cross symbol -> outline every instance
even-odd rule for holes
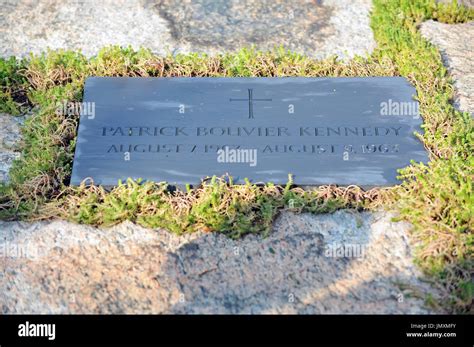
[[[253,89],[248,89],[248,99],[240,99],[230,98],[229,101],[248,101],[249,107],[249,119],[253,119],[254,118],[253,113],[253,102],[256,101],[272,101],[272,99],[254,99],[253,96]]]

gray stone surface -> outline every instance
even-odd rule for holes
[[[467,7],[474,8],[474,0],[457,0],[457,3],[463,5]],[[452,0],[435,0],[440,3],[450,4],[454,1]]]
[[[454,78],[455,96],[454,104],[460,110],[464,112],[468,112],[474,115],[474,47],[473,43],[474,33],[474,21],[460,24],[445,24],[430,20],[421,24],[421,34],[439,48],[445,65]]]
[[[284,185],[292,173],[295,184],[302,185],[336,184],[341,186],[356,185],[366,187],[389,186],[401,183],[397,178],[397,170],[410,164],[412,160],[426,163],[428,159],[425,149],[413,133],[422,131],[417,102],[412,99],[417,90],[403,77],[303,78],[296,77],[274,78],[129,78],[93,77],[86,80],[84,103],[95,103],[95,112],[84,110],[80,120],[71,183],[78,186],[84,179],[91,178],[97,184],[113,186],[129,177],[168,183],[183,187],[187,184],[198,185],[207,177],[229,175],[234,178],[234,182],[244,184],[247,177],[251,182],[271,182]],[[413,106],[393,108],[388,104]]]
[[[20,125],[24,118],[22,117],[14,117],[8,114],[0,113],[0,182],[7,182],[9,178],[8,173],[14,160],[20,156],[18,145],[21,138],[20,129]]]
[[[163,230],[148,230],[127,222],[109,229],[101,229],[60,221],[28,223],[12,222],[0,222],[0,263],[4,270],[0,272],[0,313],[303,313],[328,313],[425,314],[434,312],[424,306],[422,299],[427,291],[436,295],[436,291],[422,280],[412,261],[411,246],[407,236],[408,224],[391,222],[391,214],[340,211],[333,214],[321,215],[282,213],[275,223],[274,229],[268,238],[251,235],[241,240],[234,241],[216,233],[198,233],[182,236],[175,236]],[[344,246],[346,251],[352,250],[352,257],[340,257],[332,251]]]
[[[263,50],[282,45],[297,52],[320,58],[335,54],[345,59],[356,54],[364,55],[371,52],[375,45],[369,22],[370,0],[333,0],[319,1],[301,0],[288,2],[283,0],[273,1],[230,0],[226,1],[202,0],[198,1],[158,0],[106,0],[100,1],[84,0],[80,1],[46,0],[0,0],[0,56],[23,56],[33,52],[43,52],[47,47],[56,48],[80,49],[88,56],[95,55],[100,48],[109,44],[140,46],[147,47],[159,54],[196,51],[211,53],[230,51],[253,44]]]

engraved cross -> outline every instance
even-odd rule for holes
[[[253,102],[256,101],[272,101],[272,99],[266,98],[267,99],[262,99],[256,98],[258,99],[253,98],[253,89],[248,89],[248,99],[230,98],[229,101],[248,101],[249,107],[249,119],[253,119],[254,118],[253,113]]]

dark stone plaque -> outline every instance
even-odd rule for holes
[[[403,78],[393,77],[344,78],[135,78],[93,77],[86,81],[71,182],[73,186],[90,177],[97,184],[112,186],[129,177],[157,181],[166,181],[172,185],[199,184],[203,178],[230,174],[236,183],[242,183],[246,177],[252,182],[272,182],[284,185],[291,173],[296,184],[303,185],[336,184],[340,185],[385,186],[397,184],[397,169],[407,166],[411,160],[427,162],[427,154],[414,132],[420,132],[421,119],[418,114],[418,104],[413,98],[416,90]]]

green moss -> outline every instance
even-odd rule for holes
[[[26,96],[25,86],[26,80],[21,72],[24,68],[23,62],[13,57],[6,59],[0,59],[0,111],[14,115],[18,115],[28,107],[28,100]]]
[[[453,97],[453,86],[445,68],[442,64],[439,52],[418,34],[417,27],[424,21],[430,19],[438,20],[449,23],[456,23],[474,19],[474,12],[456,4],[437,4],[432,1],[391,1],[375,0],[372,26],[379,48],[373,55],[393,59],[401,75],[408,77],[416,87],[424,121],[424,131],[423,140],[432,155],[428,166],[415,164],[401,171],[402,185],[397,191],[397,206],[403,219],[409,220],[414,226],[413,237],[418,245],[416,256],[418,265],[446,288],[445,300],[450,303],[452,308],[468,311],[472,310],[473,297],[464,283],[472,283],[473,267],[474,189],[474,122],[469,114],[456,111],[450,103]]]
[[[11,219],[65,218],[80,223],[96,225],[112,225],[127,219],[147,227],[162,227],[177,233],[201,230],[220,232],[234,238],[250,233],[269,234],[274,217],[283,209],[299,212],[326,213],[342,208],[369,209],[386,206],[400,211],[400,218],[410,221],[414,227],[412,235],[418,246],[416,260],[420,267],[445,289],[444,302],[451,311],[466,312],[472,310],[473,293],[474,161],[474,125],[470,114],[457,112],[452,105],[453,85],[436,48],[420,36],[417,28],[423,21],[431,19],[449,23],[459,23],[474,19],[474,12],[456,4],[439,4],[432,0],[374,0],[371,24],[378,47],[369,58],[357,57],[345,64],[334,58],[318,61],[281,49],[263,53],[251,48],[213,57],[197,54],[160,57],[145,49],[106,47],[92,60],[72,51],[51,51],[24,59],[0,59],[0,111],[18,115],[27,108],[35,107],[34,115],[23,127],[23,155],[12,165],[10,185],[0,187],[0,217]],[[74,150],[78,115],[65,115],[57,112],[59,102],[81,101],[85,77],[92,76],[250,76],[406,76],[416,88],[424,122],[424,134],[419,135],[430,154],[430,164],[424,165],[415,163],[399,171],[403,184],[394,188],[363,191],[358,187],[342,188],[331,186],[317,187],[309,192],[294,186],[290,176],[288,186],[234,185],[230,177],[214,178],[199,187],[170,193],[165,183],[127,181],[108,192],[97,186],[68,187]],[[435,306],[433,298],[429,293],[425,300]]]

